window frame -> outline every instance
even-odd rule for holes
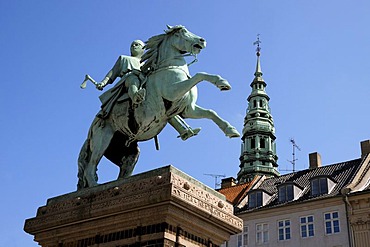
[[[291,240],[291,223],[290,219],[284,219],[282,220],[278,220],[277,222],[278,232],[278,241],[286,241]],[[281,235],[281,231],[282,229],[282,233]],[[282,240],[281,238],[282,235]],[[281,223],[283,224],[280,224]]]
[[[324,221],[325,235],[329,235],[338,234],[341,232],[340,223],[339,211],[331,211],[329,212],[324,213]],[[329,215],[329,218],[327,218],[327,215]],[[328,232],[328,229],[330,229],[330,232]],[[328,228],[328,224],[329,222],[329,226]],[[336,213],[336,217],[335,215]]]
[[[242,234],[238,234],[237,237],[237,247],[244,247],[242,246],[243,240]]]
[[[263,205],[263,191],[259,190],[255,190],[255,191],[250,192],[248,196],[248,207],[251,208],[255,208],[259,207]],[[252,203],[253,201],[253,205]]]
[[[265,244],[269,242],[269,224],[267,223],[256,223],[255,227],[256,233],[256,244]],[[258,231],[258,226],[261,226],[261,229],[259,230]],[[260,235],[260,239],[259,237]]]
[[[294,195],[294,186],[296,186],[292,183],[287,183],[280,185],[278,188],[278,198],[279,202],[285,202],[294,200],[295,196]],[[284,198],[282,198],[281,188],[282,189],[284,189]],[[291,197],[289,197],[289,192],[288,188],[292,189],[291,190]]]
[[[298,219],[300,219],[299,224],[300,222],[300,234],[301,238],[307,238],[314,237],[315,235],[314,218],[314,216],[312,215],[308,215],[306,216],[302,216]],[[303,236],[303,231],[307,235]],[[310,221],[310,218],[312,218],[312,221]],[[304,222],[302,222],[302,219],[304,219]],[[309,228],[312,226],[312,229]],[[305,231],[302,230],[305,228]],[[312,235],[311,233],[312,231]]]
[[[328,177],[324,177],[320,176],[322,177],[316,177],[312,178],[310,182],[311,188],[311,196],[318,196],[326,194],[330,193],[329,192],[329,190]],[[325,183],[322,182],[325,181]]]
[[[242,243],[243,247],[247,247],[249,243],[249,227],[248,225],[244,225],[243,227],[243,231],[242,235],[243,233]]]

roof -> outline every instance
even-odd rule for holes
[[[252,186],[253,186],[254,182],[257,179],[253,179],[251,182],[247,182],[242,184],[238,184],[230,187],[224,188],[219,189],[218,192],[224,195],[225,195],[227,201],[233,204],[234,205],[238,204],[240,201],[240,200],[244,198]]]
[[[351,182],[362,164],[361,159],[356,159],[349,161],[343,162],[331,165],[324,166],[312,169],[308,169],[288,174],[282,175],[279,177],[265,179],[256,189],[263,190],[272,195],[269,201],[264,206],[256,208],[250,209],[246,206],[239,210],[239,213],[261,209],[303,202],[341,195],[341,189]],[[310,182],[311,179],[320,176],[326,176],[333,180],[336,184],[329,194],[314,196],[311,195]],[[278,197],[278,186],[285,183],[293,183],[299,187],[303,188],[302,192],[299,198],[293,201],[283,202],[279,202]]]

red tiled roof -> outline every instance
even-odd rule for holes
[[[238,204],[241,199],[245,196],[254,183],[256,179],[256,178],[250,182],[235,185],[235,186],[224,188],[219,189],[218,192],[224,195],[225,195],[227,201],[233,204],[234,205]]]

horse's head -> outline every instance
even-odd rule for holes
[[[206,47],[206,40],[190,32],[183,26],[179,25],[172,27],[167,25],[168,29],[165,32],[165,34],[162,34],[151,37],[146,43],[145,47],[146,51],[141,60],[143,62],[145,62],[141,69],[145,74],[149,71],[156,70],[160,66],[172,65],[174,57],[178,60],[179,56],[184,54],[189,53],[193,55],[199,54],[202,49]]]
[[[168,30],[165,31],[166,34],[172,36],[170,37],[171,41],[170,42],[173,47],[178,50],[179,53],[183,54],[187,53],[194,54],[199,54],[202,49],[206,47],[206,43],[205,39],[194,34],[187,30],[184,26],[178,25],[177,26],[170,27],[172,26],[167,26]]]

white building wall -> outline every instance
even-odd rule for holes
[[[321,205],[315,205],[315,207],[307,206],[302,204],[283,208],[266,210],[256,213],[252,212],[244,215],[237,215],[244,219],[244,224],[248,226],[248,247],[256,246],[261,247],[322,247],[348,247],[349,243],[345,207],[343,203],[339,205],[326,205],[323,200],[320,200],[315,203],[324,203]],[[330,212],[338,212],[339,216],[340,232],[335,234],[327,235],[325,233],[325,223],[324,214]],[[301,217],[310,215],[314,216],[314,236],[312,237],[302,238],[300,230],[300,217]],[[278,230],[278,221],[290,219],[291,236],[290,240],[279,241]],[[260,224],[262,223],[267,223],[269,227],[268,234],[268,242],[263,244],[256,244],[256,224]],[[222,246],[234,247],[238,247],[237,235],[235,235],[230,238],[227,245],[225,244]]]

